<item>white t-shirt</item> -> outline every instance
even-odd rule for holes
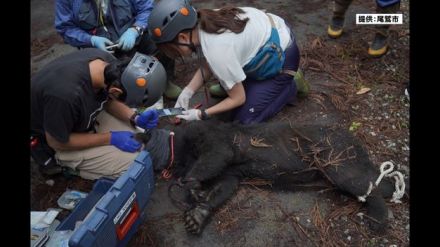
[[[214,75],[218,79],[223,88],[230,90],[235,84],[244,81],[246,76],[242,68],[254,57],[262,46],[266,43],[270,36],[271,30],[271,24],[268,16],[262,11],[255,8],[247,7],[240,7],[245,13],[238,15],[242,19],[248,17],[249,19],[243,31],[237,34],[228,30],[221,34],[211,34],[199,29],[199,37],[203,53]],[[272,17],[279,34],[281,47],[284,51],[291,42],[290,34],[290,30],[286,25],[283,19],[273,14],[268,14]]]

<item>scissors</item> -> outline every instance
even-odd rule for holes
[[[119,44],[116,44],[108,46],[104,47],[108,50],[109,50],[110,53],[114,53],[116,51],[113,51],[117,48],[119,48]]]

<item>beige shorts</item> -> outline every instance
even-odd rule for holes
[[[82,150],[68,151],[56,151],[55,157],[63,167],[65,166],[78,171],[80,176],[85,179],[97,179],[104,176],[105,177],[116,178],[126,171],[140,152],[131,153],[123,151],[112,145],[106,145]],[[126,123],[114,117],[105,111],[103,111],[97,116],[97,120],[96,131],[99,133],[104,133],[113,130],[121,131],[124,130],[136,132],[139,132]]]

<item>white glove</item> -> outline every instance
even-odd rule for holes
[[[184,114],[182,115],[178,115],[175,117],[179,118],[184,119],[188,121],[199,120],[201,120],[201,111],[198,109],[191,109],[189,110],[181,112]]]
[[[188,109],[189,107],[189,101],[194,94],[194,91],[187,87],[185,87],[180,94],[174,107],[176,108],[183,107],[184,109]]]

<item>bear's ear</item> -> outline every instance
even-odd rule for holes
[[[134,138],[138,141],[145,145],[147,144],[151,136],[149,133],[136,133]]]

